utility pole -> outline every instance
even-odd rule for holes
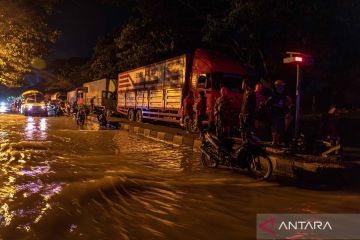
[[[301,71],[299,63],[297,63],[296,68],[297,68],[296,73],[296,94],[296,104],[295,123],[295,138],[298,138],[299,136],[300,115],[301,107]]]
[[[287,64],[291,63],[292,64],[296,64],[296,103],[295,124],[295,138],[298,138],[300,133],[301,103],[301,66],[304,65],[312,64],[314,62],[311,58],[311,56],[307,55],[297,52],[287,52],[285,53],[290,55],[289,56],[283,59],[283,63]]]

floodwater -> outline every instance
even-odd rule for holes
[[[318,191],[256,181],[243,175],[225,170],[205,170],[200,167],[198,156],[189,150],[118,130],[98,130],[96,124],[88,123],[82,128],[77,127],[73,119],[64,117],[58,118],[25,117],[18,115],[0,115],[0,239],[194,239],[255,239],[255,221],[257,213],[360,213],[360,194],[337,191]]]

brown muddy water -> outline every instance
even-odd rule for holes
[[[200,167],[198,155],[189,149],[171,145],[123,131],[113,130],[99,130],[95,124],[88,123],[82,128],[77,127],[74,120],[65,117],[57,118],[48,118],[26,117],[18,115],[0,115],[0,239],[194,239],[255,239],[255,221],[257,213],[360,213],[360,194],[338,191],[318,191],[280,185],[276,183],[259,182],[240,174],[225,170],[207,170]]]

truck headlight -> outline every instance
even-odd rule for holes
[[[30,105],[26,108],[29,110],[33,109],[32,108],[32,105]]]
[[[46,109],[46,106],[41,106],[41,109],[44,110]]]

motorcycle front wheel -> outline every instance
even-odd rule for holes
[[[77,119],[77,125],[79,126],[83,126],[85,122],[85,120],[81,119]]]
[[[206,156],[206,154],[202,153],[201,154],[201,160],[202,166],[212,168],[216,168],[218,165],[218,161],[217,161],[210,157]]]
[[[248,169],[250,173],[250,175],[259,180],[267,180],[271,177],[273,169],[272,163],[269,157],[267,156],[263,156],[255,154],[251,154],[249,157],[249,167]]]

